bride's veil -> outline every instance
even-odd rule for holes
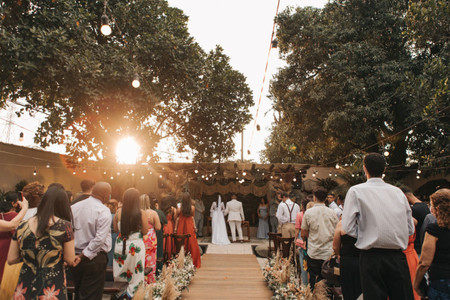
[[[220,211],[221,211],[221,196],[219,193],[218,197],[217,210]]]

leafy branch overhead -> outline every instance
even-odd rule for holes
[[[162,138],[173,137],[181,148],[185,145],[195,154],[196,158],[207,160],[224,159],[234,154],[233,135],[238,132],[250,121],[249,108],[253,103],[252,95],[242,74],[232,69],[228,58],[219,47],[209,53],[205,53],[189,34],[187,28],[187,18],[180,9],[169,7],[167,1],[130,1],[109,0],[107,12],[112,22],[112,35],[105,37],[100,32],[100,19],[103,13],[103,1],[81,1],[71,0],[55,1],[37,0],[29,1],[4,1],[0,6],[0,87],[1,107],[7,106],[7,100],[24,104],[24,108],[19,114],[39,111],[47,114],[34,139],[43,147],[64,142],[70,154],[85,158],[94,156],[107,159],[113,158],[115,144],[121,137],[132,135],[138,140],[146,160],[154,159],[154,149]],[[130,85],[135,73],[140,77],[141,86],[137,90]]]
[[[281,57],[286,60],[287,66],[281,69],[271,83],[270,93],[277,116],[263,156],[269,162],[296,162],[325,164],[347,157],[349,163],[362,151],[389,152],[388,161],[390,165],[403,165],[414,160],[423,165],[429,164],[432,159],[449,156],[449,110],[448,77],[449,71],[448,26],[450,17],[448,1],[359,1],[338,0],[327,3],[323,9],[307,8],[289,8],[279,14],[277,35]],[[291,144],[297,145],[296,151],[291,151]]]

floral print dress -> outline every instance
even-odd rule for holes
[[[116,238],[113,266],[113,270],[114,280],[120,282],[127,282],[128,286],[126,292],[127,296],[131,298],[133,297],[139,286],[144,280],[145,252],[145,246],[141,232],[136,232],[131,234],[125,239],[120,232]],[[125,248],[123,247],[125,242]],[[120,229],[120,222],[119,227]]]
[[[145,269],[152,269],[149,273],[145,275],[145,281],[148,283],[155,283],[156,262],[157,240],[156,232],[152,224],[149,221],[149,230],[147,234],[143,236],[145,247]]]
[[[12,239],[18,241],[23,262],[17,286],[13,298],[15,300],[26,300],[31,299],[48,300],[67,299],[66,281],[63,257],[63,251],[64,243],[74,239],[72,224],[67,221],[59,219],[49,229],[47,235],[37,238],[31,230],[27,221],[20,224]]]

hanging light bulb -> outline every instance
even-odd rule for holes
[[[19,141],[22,142],[23,142],[24,138],[24,133],[22,132],[20,132],[19,137]]]
[[[329,177],[333,176],[332,175],[331,170],[329,173]]]
[[[385,178],[385,174],[382,174],[382,179],[384,179]]]
[[[75,175],[76,175],[76,171],[74,169],[72,174]]]
[[[257,131],[260,131],[260,125],[258,123],[256,126]]]
[[[316,173],[314,171],[312,175],[314,177],[316,177]]]
[[[252,154],[251,153],[251,151],[249,150],[247,150],[248,155]]]
[[[108,172],[104,171],[103,174],[106,175],[107,173]]]
[[[101,18],[101,26],[100,30],[103,35],[108,36],[111,34],[112,30],[109,24],[109,19],[107,15],[105,14],[103,14]]]
[[[335,167],[337,169],[341,168],[340,167],[338,163],[337,163]]]
[[[132,86],[135,88],[139,88],[140,87],[140,83],[138,74],[136,74],[135,73],[134,78],[132,82]]]
[[[354,177],[355,177],[355,174],[352,173],[351,176]]]
[[[241,174],[244,176],[248,175],[247,174],[245,171]]]
[[[199,172],[196,168],[194,172],[196,173],[194,174],[198,174],[198,172]]]
[[[144,179],[145,178],[143,174],[141,177],[141,179]]]
[[[48,161],[46,164],[46,168],[50,168],[50,163]]]
[[[88,171],[85,169],[83,169],[83,173],[86,173]]]
[[[418,175],[415,177],[418,179],[420,179],[420,176]]]
[[[159,178],[162,178],[163,177],[161,173],[159,176]]]
[[[114,177],[112,176],[109,178],[112,180],[114,180]]]
[[[390,152],[386,150],[385,152],[384,150],[384,156],[387,157],[388,157],[390,153],[388,153]]]
[[[417,170],[417,174],[421,174],[422,171],[419,169]]]
[[[135,176],[134,171],[131,175],[131,176]]]
[[[36,176],[37,175],[37,171],[35,166],[33,173],[33,176]]]
[[[297,180],[294,176],[293,181],[294,182],[298,181]]]
[[[282,180],[284,179],[280,178],[280,182],[284,181]]]

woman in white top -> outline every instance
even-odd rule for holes
[[[218,245],[226,245],[230,244],[227,232],[226,224],[224,215],[225,207],[221,199],[221,195],[218,196],[218,201],[213,203],[210,210],[212,221],[212,243]]]

